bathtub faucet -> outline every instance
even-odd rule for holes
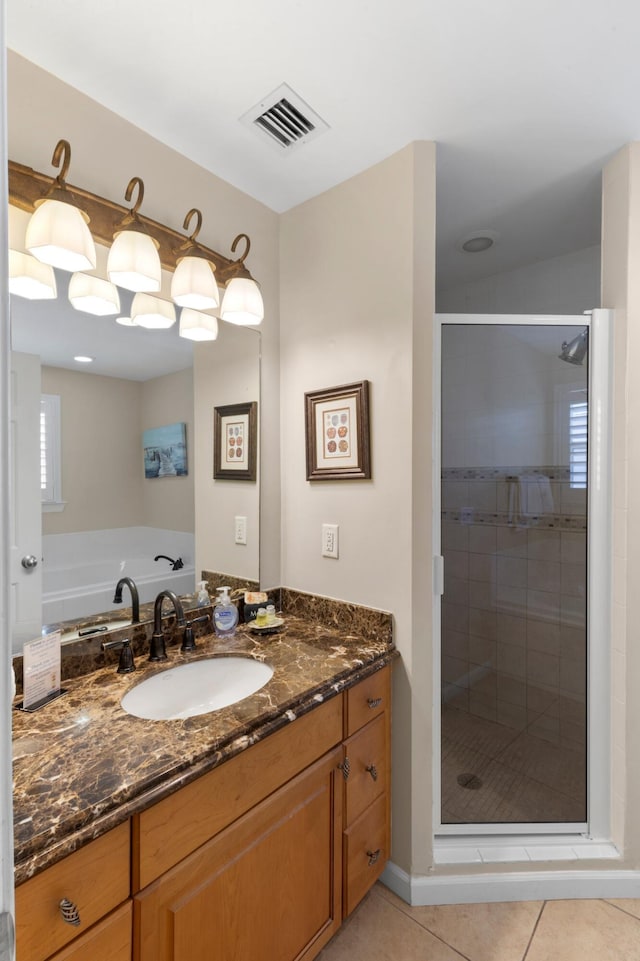
[[[175,612],[177,626],[185,628],[186,624],[184,612],[181,602],[177,596],[173,591],[165,589],[158,594],[155,600],[154,609],[154,627],[150,645],[149,661],[161,661],[167,659],[164,636],[162,628],[162,607],[164,599],[167,598],[171,601]]]
[[[118,604],[122,603],[122,590],[124,585],[128,586],[131,594],[132,608],[132,624],[140,623],[139,604],[139,596],[136,584],[131,577],[126,576],[120,579],[116,585],[113,603]]]
[[[184,565],[181,557],[179,557],[175,560],[174,560],[166,555],[157,555],[154,559],[156,562],[160,559],[167,559],[172,566],[172,570],[176,571],[182,569]]]

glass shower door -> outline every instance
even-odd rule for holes
[[[587,818],[587,565],[588,328],[553,325],[458,323],[442,324],[442,467],[441,540],[445,574],[441,613],[441,821],[443,825],[585,823]]]

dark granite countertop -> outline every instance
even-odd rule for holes
[[[151,665],[144,656],[136,658],[136,673],[118,676],[112,664],[63,683],[69,692],[33,714],[14,711],[14,771],[15,881],[19,883],[172,792],[385,665],[394,655],[391,636],[391,615],[349,605],[323,601],[318,609],[299,603],[300,595],[292,593],[292,610],[279,634],[261,636],[242,625],[232,638],[199,637],[197,652],[183,655],[173,647],[166,662]],[[145,721],[127,714],[119,705],[123,694],[151,674],[195,659],[234,654],[252,657],[270,664],[275,674],[264,688],[232,706],[185,720]],[[324,614],[317,620],[309,620],[309,614]],[[305,608],[306,618],[295,608]]]

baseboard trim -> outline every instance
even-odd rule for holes
[[[411,876],[392,862],[388,862],[381,877],[381,882],[411,906],[535,900],[621,898],[640,898],[640,870],[578,870],[486,873],[470,875],[427,876]]]

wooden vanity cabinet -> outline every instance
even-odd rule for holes
[[[63,961],[125,961],[131,956],[130,850],[130,825],[126,822],[86,845],[16,888],[16,939],[17,961],[43,961],[47,958]],[[74,906],[79,917],[79,924],[73,924],[64,919],[60,906],[64,898]],[[121,911],[113,910],[123,904]]]
[[[388,666],[261,741],[19,886],[16,891],[17,961],[312,961],[381,874],[389,853],[390,670]],[[59,904],[63,897],[76,903],[81,923],[76,927],[62,920]]]

